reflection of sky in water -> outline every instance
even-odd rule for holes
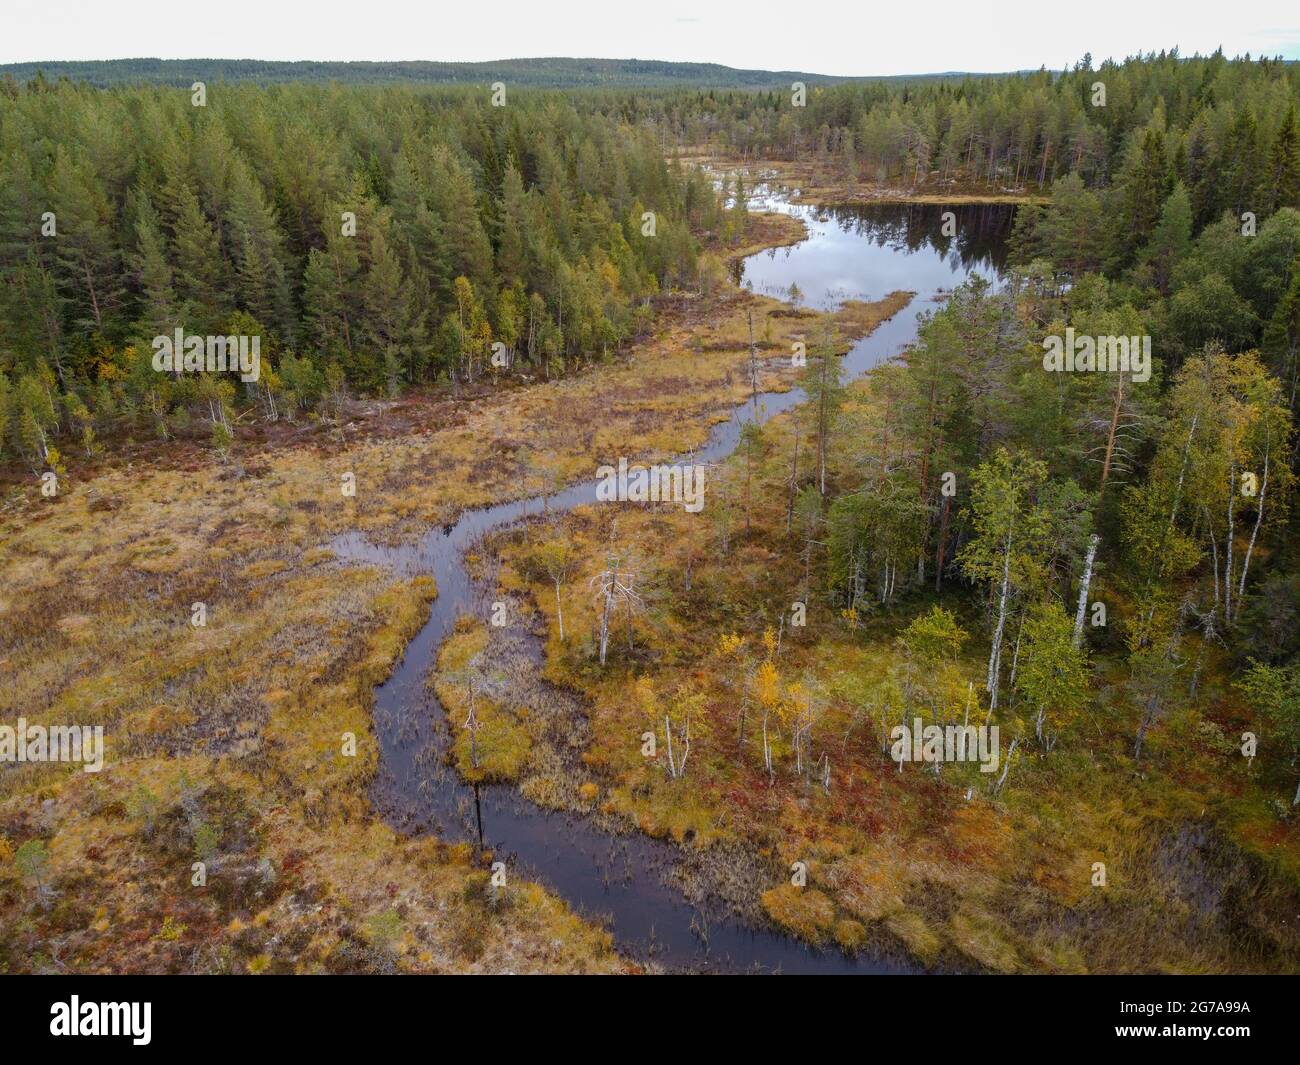
[[[418,543],[397,548],[378,547],[358,532],[345,533],[330,544],[341,558],[392,567],[401,573],[430,572],[439,589],[428,616],[390,677],[375,690],[374,718],[382,756],[372,795],[389,822],[407,833],[425,829],[444,839],[466,841],[491,849],[530,878],[541,879],[581,912],[605,914],[619,946],[637,957],[650,957],[671,968],[714,966],[789,972],[874,972],[912,969],[870,953],[849,957],[835,950],[815,951],[774,931],[696,910],[667,872],[679,859],[673,845],[638,834],[613,837],[595,821],[534,806],[508,784],[470,788],[444,757],[451,738],[443,710],[426,685],[426,670],[463,612],[484,617],[497,587],[492,579],[472,579],[464,555],[488,533],[546,513],[557,514],[596,500],[596,481],[580,481],[556,493],[464,512],[452,526],[430,528]],[[925,302],[936,287],[961,280],[963,254],[936,251],[924,212],[875,209],[809,220],[812,238],[799,247],[753,257],[743,266],[746,278],[776,278],[787,268],[812,301],[821,300],[826,287],[874,297],[896,288],[915,287]],[[735,408],[730,419],[714,424],[704,447],[673,461],[716,462],[733,452],[746,421],[763,421],[807,399],[798,388],[760,396]],[[916,338],[916,314],[898,314],[852,345],[842,362],[845,379],[856,378]],[[772,204],[773,208],[804,214],[809,209]],[[535,636],[529,636],[531,654],[543,654]],[[939,209],[933,209],[933,232],[939,233]],[[963,245],[967,257],[975,256],[975,243]]]
[[[780,210],[804,219],[810,236],[798,245],[761,252],[743,261],[741,283],[759,293],[786,299],[791,281],[799,286],[805,306],[828,310],[846,299],[877,300],[896,290],[912,290],[924,298],[941,289],[952,289],[972,273],[997,281],[1004,258],[1004,244],[1015,209],[1008,205],[880,205],[830,210],[784,204],[761,193],[750,200],[751,210]],[[956,238],[942,236],[942,212],[951,209],[956,216]]]

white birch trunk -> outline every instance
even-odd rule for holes
[[[1009,593],[1009,573],[1011,546],[1010,536],[1008,536],[1000,595],[998,619],[992,644],[985,689],[990,693],[990,711],[996,708],[998,691],[998,676],[1000,664],[1000,651],[1005,627],[1007,602]]]
[[[1086,556],[1084,570],[1081,580],[1072,641],[1072,647],[1077,650],[1081,645],[1088,600],[1095,558],[1100,540],[1100,535],[1094,533],[1090,539],[1089,548]]]

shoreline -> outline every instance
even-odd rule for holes
[[[928,185],[910,186],[858,181],[832,181],[820,184],[823,176],[816,172],[815,165],[792,160],[763,159],[748,160],[708,153],[691,153],[674,157],[681,163],[700,165],[726,173],[740,172],[767,180],[788,190],[788,201],[792,204],[819,208],[856,207],[879,205],[970,205],[993,204],[1039,205],[1052,202],[1050,195],[1027,188],[999,189],[976,185],[954,185],[947,190]]]

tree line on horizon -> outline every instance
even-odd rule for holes
[[[809,87],[807,107],[794,107],[788,94],[713,90],[512,92],[506,107],[492,107],[483,88],[414,89],[303,85],[223,86],[198,108],[184,90],[0,80],[0,446],[38,468],[53,437],[78,439],[91,451],[96,433],[123,421],[168,435],[205,407],[225,427],[229,406],[260,403],[269,417],[319,407],[346,390],[391,394],[407,385],[480,376],[494,341],[516,368],[548,374],[607,354],[649,326],[654,294],[696,282],[701,236],[735,236],[739,217],[705,174],[667,161],[676,148],[705,144],[742,153],[825,160],[853,180],[961,177],[990,183],[1040,178],[1052,188],[1052,205],[1021,209],[1011,249],[1022,260],[1044,259],[1077,276],[1094,271],[1159,294],[1158,332],[1183,355],[1217,335],[1231,345],[1260,342],[1286,286],[1292,246],[1284,209],[1300,205],[1300,152],[1294,106],[1300,84],[1294,63],[1161,54],[1093,67],[1087,56],[1069,72]],[[148,363],[150,339],[182,324],[189,333],[261,334],[266,377],[242,392],[225,376],[160,377]],[[1248,211],[1269,254],[1237,255],[1234,234]],[[654,237],[642,235],[645,212],[654,213]],[[344,214],[353,215],[356,236],[344,236]],[[1092,103],[1098,82],[1106,87],[1104,105]],[[47,211],[58,235],[42,232]]]
[[[688,143],[716,145],[750,160],[806,160],[822,163],[828,174],[845,179],[911,184],[965,182],[1012,188],[1047,185],[1071,173],[1091,188],[1119,184],[1149,150],[1147,132],[1162,139],[1164,151],[1193,196],[1198,224],[1216,218],[1222,208],[1236,206],[1263,214],[1294,201],[1296,190],[1289,185],[1296,134],[1295,107],[1300,101],[1300,64],[1279,59],[1226,58],[1222,53],[1184,58],[1175,50],[1094,65],[1089,55],[1067,70],[901,82],[856,82],[807,88],[805,106],[794,106],[787,88],[759,93],[704,93],[662,101],[673,129]]]

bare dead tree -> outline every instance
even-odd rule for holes
[[[611,554],[607,559],[606,568],[589,580],[589,585],[600,604],[599,661],[602,668],[606,662],[610,627],[620,607],[627,611],[629,648],[632,649],[632,628],[634,616],[644,608],[644,601],[635,588],[637,573],[619,554]]]

